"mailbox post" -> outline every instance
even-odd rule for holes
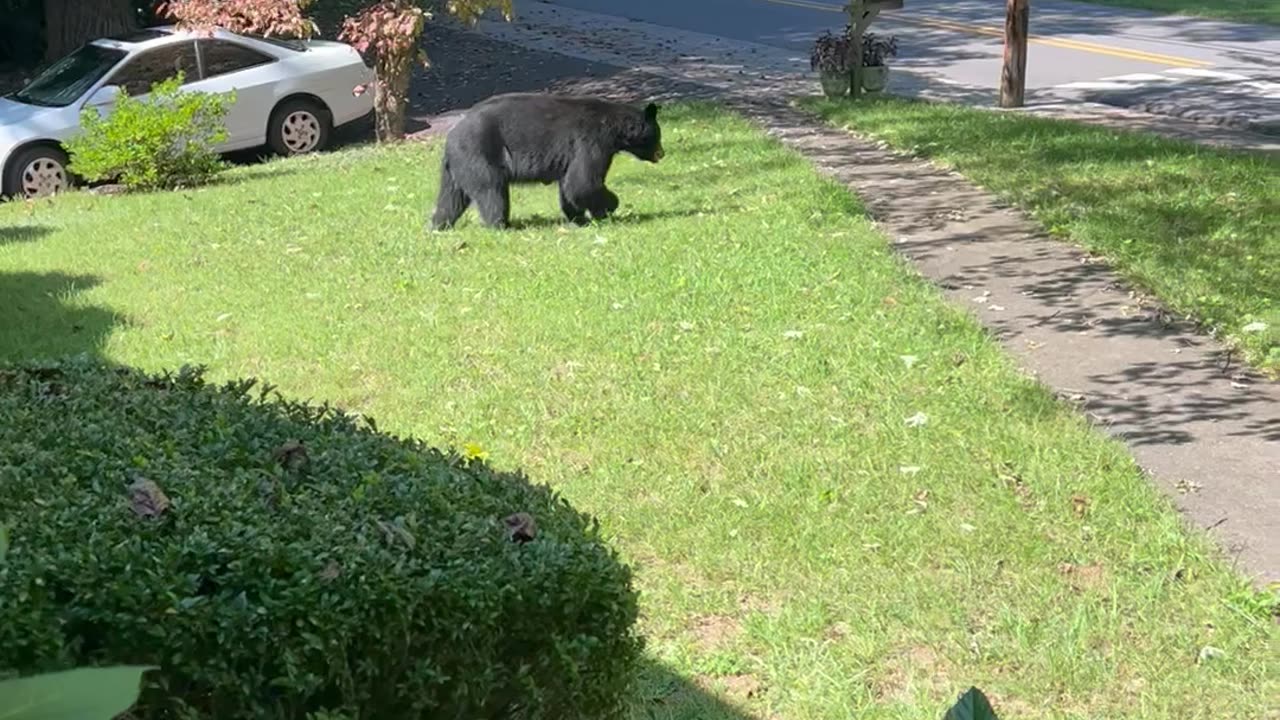
[[[852,33],[851,42],[854,59],[851,77],[851,97],[855,100],[861,96],[863,76],[862,68],[863,34],[877,16],[881,10],[892,10],[904,8],[904,0],[851,0],[846,7],[849,14]]]

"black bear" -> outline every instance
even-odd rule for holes
[[[499,94],[475,105],[447,135],[436,207],[430,224],[434,231],[451,227],[474,201],[483,224],[500,229],[509,225],[509,184],[515,182],[558,182],[560,205],[565,216],[577,224],[585,223],[588,211],[594,219],[603,219],[618,208],[619,198],[604,185],[615,153],[625,151],[644,161],[656,163],[664,156],[657,114],[659,107],[651,102],[643,109],[603,99],[532,93]]]

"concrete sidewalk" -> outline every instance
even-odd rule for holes
[[[807,58],[791,58],[773,49],[662,29],[661,34],[628,20],[540,5],[525,9],[515,24],[483,23],[479,31],[528,49],[568,54],[617,71],[561,89],[635,99],[696,96],[717,98],[740,110],[862,197],[886,237],[955,303],[969,308],[1023,366],[1106,431],[1123,442],[1191,523],[1209,533],[1258,582],[1280,580],[1280,386],[1234,366],[1221,347],[1129,290],[1114,273],[1079,249],[1047,237],[1041,228],[958,175],[888,150],[880,143],[834,129],[789,105],[792,92],[812,92],[817,83],[807,76]],[[902,82],[920,96],[941,98],[970,91],[908,77]],[[1224,130],[1222,138],[1234,147],[1239,134]],[[1197,126],[1187,131],[1198,136],[1211,129]],[[1094,116],[1092,122],[1124,123]]]

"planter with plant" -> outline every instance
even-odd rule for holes
[[[887,85],[889,73],[889,68],[885,61],[888,58],[897,56],[897,40],[895,36],[882,37],[870,32],[863,34],[862,49],[862,86],[865,91],[873,93],[883,91]]]
[[[844,96],[850,91],[853,56],[852,49],[852,39],[847,32],[837,36],[828,30],[816,39],[811,52],[811,69],[819,72],[821,84],[825,95],[831,98]]]

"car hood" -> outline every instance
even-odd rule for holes
[[[0,98],[0,129],[13,125],[24,124],[58,109],[36,106],[18,102],[7,98]]]

